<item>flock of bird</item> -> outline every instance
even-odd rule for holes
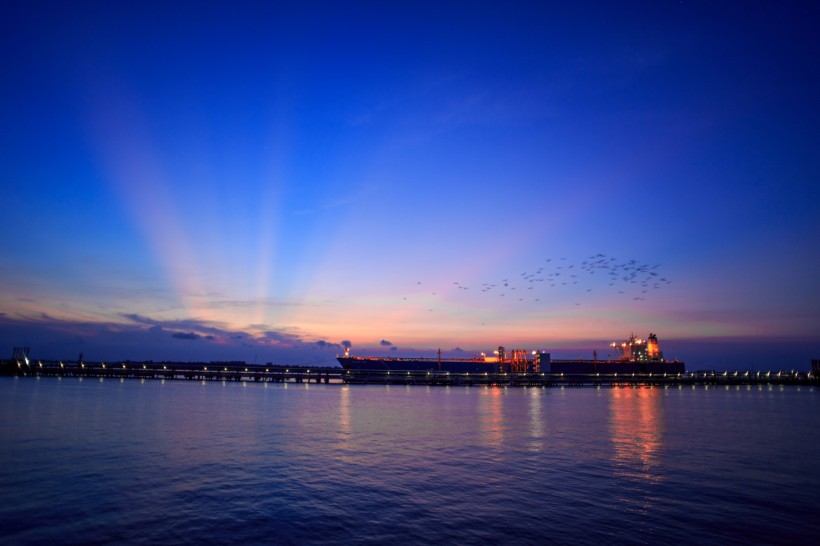
[[[459,281],[453,281],[452,286],[460,292],[473,290],[478,293],[514,301],[538,303],[546,296],[545,291],[549,289],[569,289],[576,293],[578,288],[588,293],[601,289],[617,290],[618,294],[625,295],[635,301],[643,301],[653,290],[658,290],[672,282],[659,272],[660,264],[642,263],[634,259],[622,260],[599,253],[589,257],[578,263],[569,263],[565,257],[555,259],[547,258],[543,264],[532,271],[525,271],[514,277],[510,277],[491,282],[485,282],[474,287],[463,284]],[[418,281],[416,289],[428,287],[422,281]],[[430,292],[430,296],[437,296],[442,289]],[[428,296],[421,290],[416,290],[417,295]],[[406,302],[416,298],[409,299],[406,295],[402,300]],[[575,302],[575,306],[580,306],[582,302]],[[427,308],[432,312],[434,308]]]

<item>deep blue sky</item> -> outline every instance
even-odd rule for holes
[[[775,354],[784,367],[805,367],[820,349],[820,183],[820,142],[818,9],[812,4],[677,2],[616,3],[336,3],[245,4],[5,2],[0,19],[0,170],[5,226],[0,235],[0,353],[22,344],[41,357],[131,358],[232,359],[330,362],[345,339],[360,351],[485,350],[499,344],[548,349],[559,355],[600,350],[611,339],[657,332],[669,355],[696,361],[691,367],[720,367],[726,361],[764,367]]]

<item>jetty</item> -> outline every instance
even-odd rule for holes
[[[239,362],[95,362],[47,360],[30,360],[26,358],[0,361],[0,376],[97,378],[104,379],[142,379],[236,382],[285,383],[318,383],[332,385],[386,385],[467,386],[551,387],[622,387],[655,386],[820,385],[820,374],[815,368],[810,371],[716,371],[712,370],[677,373],[489,373],[459,373],[430,370],[424,371],[347,370],[334,366],[276,365],[256,365]]]

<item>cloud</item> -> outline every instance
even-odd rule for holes
[[[380,341],[380,345],[383,346],[392,346],[393,344],[393,343],[387,340],[383,339]]]
[[[158,321],[133,313],[125,313],[120,316],[133,322],[141,324],[152,325],[158,325]]]
[[[300,336],[295,334],[279,331],[269,330],[262,333],[262,340],[272,343],[276,345],[292,347],[296,347],[303,344],[303,342]]]
[[[0,348],[29,344],[37,358],[64,359],[84,351],[87,360],[137,360],[141,359],[193,361],[254,359],[258,357],[266,362],[317,362],[317,347],[330,348],[338,346],[324,340],[324,345],[302,339],[293,328],[268,329],[263,335],[220,327],[220,324],[195,319],[159,320],[138,314],[120,315],[125,319],[120,322],[94,322],[65,320],[39,314],[11,319],[0,314]],[[322,351],[322,364],[332,366],[338,365],[328,351]]]
[[[394,345],[390,347],[390,351],[397,351],[398,347]]]
[[[336,344],[323,340],[319,340],[315,342],[315,345],[320,348],[334,348],[338,347],[338,344]]]
[[[352,347],[352,342],[349,340],[344,340],[340,343],[343,347],[348,348]]]
[[[198,340],[201,336],[193,332],[176,332],[170,336],[177,339],[188,340]]]
[[[204,321],[196,319],[158,320],[132,313],[119,315],[132,322],[138,324],[161,328],[167,330],[174,330],[181,331],[196,332],[202,335],[207,334],[217,336],[230,335],[221,323]]]

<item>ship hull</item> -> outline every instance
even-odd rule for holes
[[[542,367],[541,371],[549,373],[580,374],[591,374],[595,373],[606,374],[659,374],[668,373],[672,374],[685,373],[685,366],[683,362],[677,361],[617,361],[567,360],[552,360],[546,367]]]
[[[338,362],[346,370],[383,371],[445,371],[455,373],[500,373],[507,370],[502,369],[502,365],[497,363],[488,363],[481,360],[465,359],[438,359],[391,358],[364,357],[337,357]]]
[[[391,371],[395,372],[406,371],[436,371],[456,373],[502,373],[511,371],[509,363],[490,363],[475,359],[439,359],[419,358],[337,357],[338,361],[345,370],[368,371]],[[681,361],[604,361],[582,360],[552,360],[547,357],[542,359],[538,370],[543,373],[584,374],[642,374],[685,373],[685,365]],[[535,371],[529,362],[527,368],[530,372]]]

